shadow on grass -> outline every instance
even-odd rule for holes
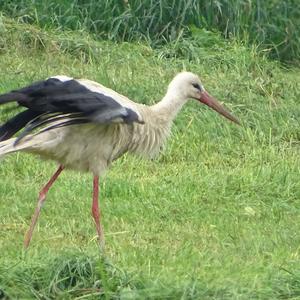
[[[138,278],[138,275],[127,273],[117,268],[110,263],[107,258],[101,257],[92,257],[86,256],[81,253],[77,254],[72,253],[44,259],[42,263],[27,263],[23,261],[16,265],[10,268],[6,268],[0,267],[0,299],[113,299],[250,299],[269,299],[269,295],[276,299],[295,299],[295,297],[300,296],[300,274],[289,274],[276,279],[267,294],[258,294],[254,291],[239,289],[236,287],[229,287],[217,289],[212,289],[196,281],[192,281],[181,285],[163,283],[158,279],[152,279]]]

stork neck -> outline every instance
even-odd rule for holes
[[[168,92],[162,100],[151,107],[154,112],[158,114],[162,115],[170,121],[174,120],[178,113],[181,109],[185,102],[182,96],[180,95],[175,94],[169,91]]]

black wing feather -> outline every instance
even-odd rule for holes
[[[14,90],[6,94],[0,95],[0,104],[2,104],[15,101],[20,103],[20,102],[28,100],[28,96],[46,88],[50,86],[52,86],[52,87],[61,85],[61,81],[55,78],[49,78],[49,79],[42,81],[38,81],[34,83],[29,86],[16,90]]]
[[[25,126],[27,126],[20,139],[37,128],[53,122],[57,122],[61,119],[63,123],[55,123],[55,125],[45,128],[48,130],[59,127],[91,122],[98,123],[109,123],[121,118],[126,123],[138,122],[138,115],[132,110],[121,105],[112,98],[104,94],[92,91],[75,80],[61,81],[55,77],[44,81],[38,81],[31,85],[0,96],[0,104],[16,101],[21,106],[28,108],[26,111],[20,113],[0,127],[0,141],[10,137]],[[66,117],[72,119],[68,121],[62,120]]]
[[[26,110],[22,112],[21,112],[9,120],[0,127],[0,141],[2,141],[6,140],[10,138],[17,132],[23,128],[26,124],[39,115],[39,112],[37,112],[30,110]]]

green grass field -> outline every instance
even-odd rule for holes
[[[35,157],[22,153],[9,156],[0,161],[0,299],[148,299],[300,299],[300,183],[299,179],[300,111],[300,69],[285,69],[277,63],[258,55],[255,47],[247,47],[235,40],[225,41],[217,34],[199,30],[196,44],[187,40],[175,42],[154,50],[144,44],[97,41],[84,32],[71,32],[52,29],[47,31],[2,17],[0,21],[0,93],[58,74],[88,78],[102,83],[139,102],[150,104],[161,99],[170,80],[179,71],[188,70],[199,74],[207,90],[225,104],[243,122],[241,127],[234,125],[207,108],[191,101],[182,111],[176,120],[168,146],[158,159],[149,161],[127,155],[115,163],[101,182],[101,204],[106,235],[106,255],[100,257],[97,245],[96,234],[90,213],[93,176],[66,171],[50,191],[28,252],[23,251],[23,238],[30,222],[39,190],[56,168],[55,163],[42,161]],[[1,122],[14,113],[1,108]]]

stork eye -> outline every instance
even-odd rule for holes
[[[201,88],[199,84],[195,83],[192,84],[194,88],[199,89],[197,90],[201,91]]]

